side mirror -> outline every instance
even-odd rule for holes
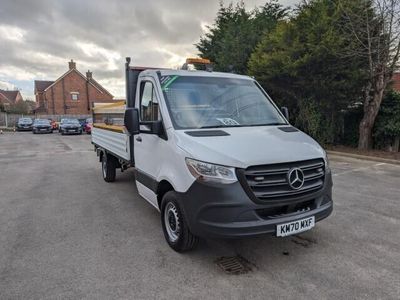
[[[158,121],[156,121],[152,122],[151,126],[151,130],[152,134],[156,134],[156,135],[160,136],[163,130],[163,128],[162,121],[160,120]]]
[[[140,129],[139,122],[139,112],[137,108],[127,108],[125,112],[124,119],[124,124],[128,132],[132,135],[139,134],[139,127]]]
[[[281,111],[285,117],[288,122],[289,120],[289,111],[287,107],[281,107]]]
[[[142,130],[140,131],[141,133],[154,134],[164,139],[167,139],[166,133],[164,128],[162,120],[157,120],[159,121],[144,121],[139,124],[144,125],[148,127],[148,129]]]

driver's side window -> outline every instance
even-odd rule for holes
[[[153,84],[149,81],[145,81],[141,83],[141,87],[140,110],[140,117],[141,121],[150,122],[161,120],[159,108],[158,100],[156,96]]]

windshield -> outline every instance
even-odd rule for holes
[[[44,124],[48,125],[50,124],[49,120],[43,119],[37,119],[33,122],[36,124]]]
[[[62,123],[65,124],[76,124],[80,125],[79,121],[76,119],[66,119],[62,120]]]
[[[32,119],[28,118],[22,118],[17,122],[22,123],[32,123]]]
[[[174,127],[180,129],[230,127],[256,126],[287,124],[267,97],[253,80],[230,78],[200,77],[190,76],[178,76],[165,76],[161,77],[162,90],[164,94]]]

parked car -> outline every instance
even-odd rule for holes
[[[58,125],[56,121],[51,119],[49,119],[51,125],[53,130],[57,130],[58,129]]]
[[[78,119],[78,120],[81,125],[82,130],[84,130],[85,126],[87,122],[86,120],[88,119]]]
[[[35,120],[32,127],[32,132],[33,134],[42,133],[51,133],[53,132],[53,128],[49,120],[47,119],[35,119]]]
[[[81,125],[78,120],[79,119],[62,119],[59,127],[59,131],[62,135],[67,134],[82,134],[83,131]]]
[[[28,131],[32,130],[33,120],[30,118],[25,117],[23,118],[19,118],[18,122],[17,123],[17,131]]]
[[[60,124],[63,123],[64,120],[67,120],[65,118],[63,119],[59,120],[61,121],[56,121],[57,128],[60,133]]]
[[[91,134],[91,132],[93,125],[93,120],[92,118],[88,118],[86,119],[86,123],[84,129],[84,130],[87,134]]]

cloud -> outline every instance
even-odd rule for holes
[[[111,1],[107,0],[62,0],[58,1],[46,0],[25,1],[21,0],[2,0],[0,7],[0,80],[21,87],[24,96],[33,97],[33,79],[55,80],[68,69],[67,61],[74,59],[77,63],[77,68],[83,72],[90,68],[94,77],[117,97],[124,97],[124,61],[126,56],[132,56],[132,64],[165,67],[176,67],[184,62],[186,57],[198,55],[194,45],[205,31],[207,25],[212,24],[219,6],[219,1],[213,0],[193,1],[181,0],[154,0],[150,1],[128,0]],[[264,4],[266,0],[245,0],[247,7],[251,8]],[[290,5],[300,0],[281,0],[282,5]]]
[[[7,90],[14,90],[16,88],[15,85],[5,81],[1,81],[0,79],[0,89]]]
[[[14,26],[4,25],[0,25],[0,36],[2,36],[4,40],[8,40],[13,41],[19,43],[23,42],[26,31],[18,27]]]

